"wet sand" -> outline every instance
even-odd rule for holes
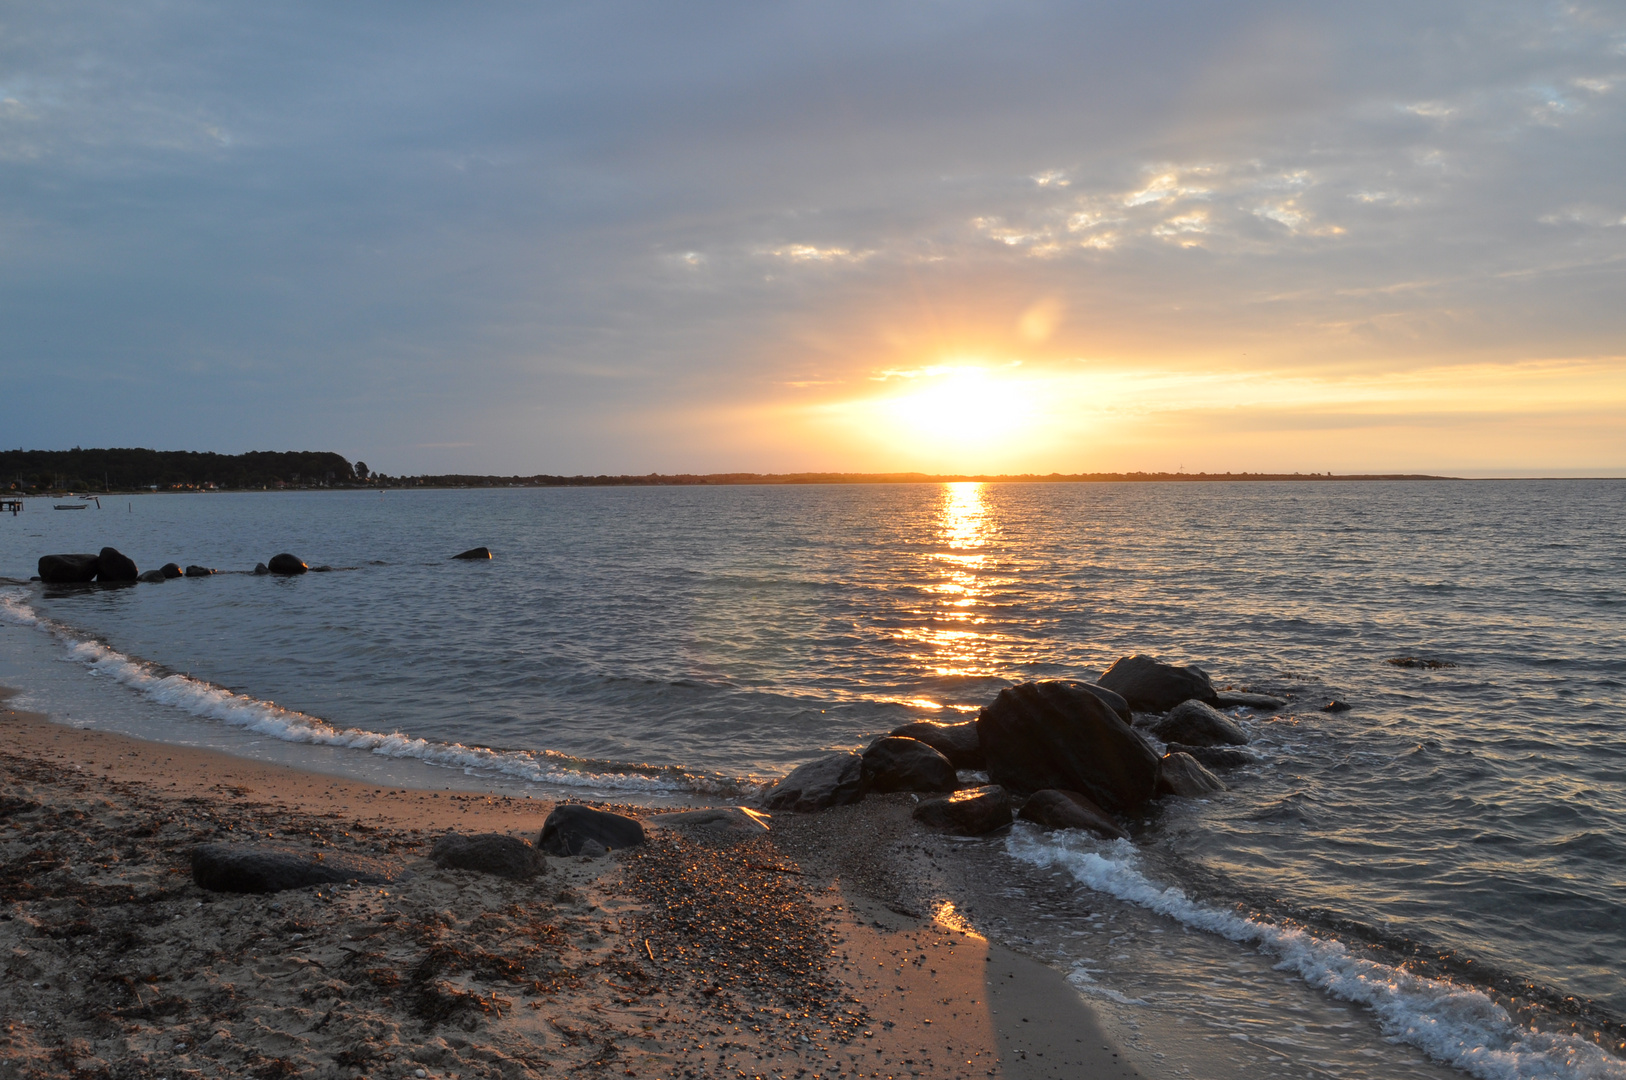
[[[0,709],[0,1017],[0,1078],[30,1076],[542,1077],[572,1071],[644,1077],[1127,1077],[1139,1075],[1057,972],[989,943],[947,914],[911,909],[907,883],[874,840],[910,831],[907,797],[882,797],[831,815],[774,817],[770,833],[751,835],[653,829],[648,846],[598,859],[549,857],[545,873],[526,883],[436,867],[425,855],[441,832],[505,832],[534,840],[552,804],[537,800],[387,788],[196,750],[56,724],[36,715]],[[191,882],[188,853],[195,843],[243,838],[358,852],[401,862],[412,876],[386,886],[327,886],[263,896],[208,893]]]

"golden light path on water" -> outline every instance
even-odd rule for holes
[[[986,632],[987,617],[981,608],[989,588],[990,550],[995,528],[983,484],[974,482],[946,483],[936,517],[934,542],[922,555],[937,582],[926,588],[936,601],[918,613],[921,623],[902,632],[900,636],[922,648],[912,656],[926,669],[940,676],[982,676],[996,674],[1004,667],[998,662],[996,638]],[[924,707],[944,707],[933,700],[918,699],[909,703]],[[967,710],[971,706],[950,706]]]

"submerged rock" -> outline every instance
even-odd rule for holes
[[[467,550],[453,556],[453,560],[491,560],[492,554],[487,547],[482,546]]]
[[[1044,828],[1074,828],[1086,830],[1104,839],[1128,838],[1128,834],[1103,810],[1087,797],[1077,792],[1053,789],[1034,792],[1023,806],[1019,816]]]
[[[945,796],[923,800],[914,810],[913,816],[925,825],[969,836],[979,836],[1010,825],[1013,820],[1009,795],[1004,788],[997,785],[986,785],[981,787],[961,790]]]
[[[1226,785],[1188,754],[1177,752],[1166,755],[1161,759],[1156,791],[1160,797],[1169,795],[1196,798],[1226,790]]]
[[[982,710],[977,721],[991,781],[1021,793],[1052,789],[1082,792],[1096,803],[1113,811],[1136,807],[1154,795],[1158,760],[1148,744],[1099,697],[1075,682],[1035,682],[1007,688]]]
[[[957,770],[947,757],[920,740],[895,736],[878,738],[862,754],[862,781],[864,790],[878,792],[947,792],[958,788]]]
[[[172,562],[164,564],[159,571],[167,578],[177,578],[183,576],[183,572],[180,566]]]
[[[1263,711],[1274,711],[1286,705],[1285,699],[1266,694],[1237,691],[1217,691],[1215,705],[1219,708],[1248,707]]]
[[[548,854],[562,856],[603,853],[641,845],[646,841],[643,825],[635,819],[577,804],[564,804],[556,807],[545,820],[537,846]]]
[[[297,575],[306,573],[308,569],[307,564],[291,554],[281,553],[272,557],[268,565],[269,573],[280,575]]]
[[[986,765],[975,720],[954,724],[943,724],[930,721],[920,721],[906,724],[892,730],[889,735],[916,739],[935,749],[950,761],[956,769],[980,770]]]
[[[1209,769],[1231,769],[1258,763],[1259,759],[1248,752],[1231,746],[1194,746],[1171,742],[1166,745],[1167,753],[1183,753],[1190,756]]]
[[[162,583],[168,580],[161,570],[150,570],[138,574],[137,581],[145,583]]]
[[[766,809],[811,812],[859,801],[863,794],[863,758],[857,753],[843,752],[816,759],[797,767],[774,785],[764,796],[762,804]]]
[[[1207,674],[1194,666],[1183,667],[1165,664],[1143,654],[1118,659],[1098,680],[1100,685],[1122,696],[1131,708],[1138,711],[1164,712],[1189,699],[1195,699],[1211,705],[1217,701],[1217,695]]]
[[[1331,713],[1338,713],[1350,711],[1353,707],[1348,703],[1338,699],[1332,699],[1322,706],[1320,711]]]
[[[103,547],[97,558],[97,580],[105,582],[132,582],[138,580],[139,572],[136,562],[112,547]]]
[[[194,848],[191,855],[192,876],[197,885],[210,891],[244,893],[268,893],[314,885],[346,882],[385,883],[402,876],[398,865],[381,860],[329,850],[313,851],[280,845],[236,843],[210,843]]]
[[[211,576],[216,572],[212,569],[196,565],[190,565],[185,568],[184,576],[189,578],[194,577]]]
[[[1196,746],[1245,745],[1249,742],[1247,735],[1231,718],[1200,701],[1190,700],[1180,704],[1149,728],[1152,734],[1165,743],[1179,743]]]
[[[257,563],[252,572],[256,576],[260,576],[269,575],[271,572],[265,563]]]
[[[688,811],[660,814],[648,819],[647,824],[686,831],[696,830],[712,834],[738,834],[744,836],[758,835],[769,830],[767,815],[740,807],[715,807]]]
[[[42,582],[54,584],[85,583],[94,580],[98,571],[99,555],[80,553],[76,554],[53,554],[42,556],[38,561],[38,574]]]
[[[486,873],[514,880],[526,880],[543,871],[545,861],[541,852],[527,841],[520,838],[498,833],[463,835],[453,832],[440,837],[431,848],[430,857],[439,867]]]

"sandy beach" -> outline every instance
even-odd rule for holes
[[[913,831],[907,796],[875,798],[827,815],[774,817],[769,832],[750,835],[652,828],[647,846],[597,859],[549,857],[544,874],[526,883],[437,866],[425,856],[433,840],[447,831],[508,833],[534,841],[552,804],[536,800],[388,788],[53,723],[37,715],[3,709],[0,723],[0,950],[6,969],[0,989],[0,1077],[380,1076],[509,1078],[574,1074],[652,1077],[1125,1077],[1141,1075],[1056,971],[989,943],[945,911],[912,908],[906,868],[879,856]],[[191,881],[189,851],[200,842],[261,839],[398,861],[409,874],[387,885],[314,887],[261,896],[205,892]],[[646,819],[644,808],[610,807]]]

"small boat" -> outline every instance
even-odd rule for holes
[[[54,509],[59,510],[81,510],[86,509],[86,504],[80,503],[78,504],[54,504]]]

